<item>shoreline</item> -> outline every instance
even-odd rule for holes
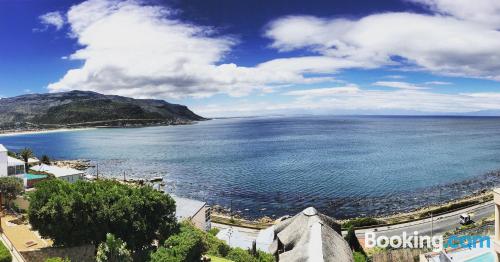
[[[14,136],[27,135],[41,134],[52,133],[67,132],[82,131],[93,130],[98,128],[92,127],[87,127],[85,128],[67,128],[47,129],[23,130],[4,130],[0,131],[0,137]]]

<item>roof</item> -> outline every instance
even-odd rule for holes
[[[24,161],[20,160],[19,159],[8,156],[8,161],[7,159],[8,165],[9,166],[18,166],[23,165],[24,167]]]
[[[353,254],[348,244],[339,233],[340,228],[333,219],[318,212],[313,207],[309,207],[295,216],[280,223],[275,226],[275,232],[276,238],[271,247],[271,252],[274,253],[278,251],[278,246],[283,245],[285,252],[279,254],[280,261],[298,261],[353,262]]]
[[[1,143],[0,146],[0,152],[7,152],[8,151]]]
[[[172,195],[170,196],[175,200],[176,204],[176,216],[178,220],[187,219],[189,219],[195,216],[206,204],[206,202],[185,198],[180,197]]]
[[[41,161],[37,158],[29,158],[28,161],[29,164],[33,164],[38,163]]]
[[[70,168],[65,168],[43,164],[41,164],[31,167],[32,171],[33,170],[41,172],[45,172],[53,175],[58,178],[63,177],[75,175],[81,175],[85,172],[82,171]]]

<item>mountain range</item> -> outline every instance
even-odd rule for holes
[[[76,127],[103,126],[135,126],[158,125],[186,124],[206,119],[194,113],[187,106],[169,103],[163,100],[149,99],[137,99],[114,95],[105,95],[88,91],[70,91],[70,92],[35,94],[30,94],[0,99],[0,129]]]

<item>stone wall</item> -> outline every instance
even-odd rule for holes
[[[22,255],[27,262],[42,262],[51,257],[55,257],[68,258],[72,261],[85,262],[95,262],[95,247],[91,245],[87,245],[85,246],[73,247],[69,248],[59,247],[54,247],[38,249],[33,251],[29,251],[21,252]]]

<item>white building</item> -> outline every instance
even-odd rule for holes
[[[192,222],[196,227],[207,231],[211,229],[211,219],[210,208],[205,202],[184,198],[171,195],[171,197],[175,200],[176,204],[176,216],[178,221],[188,220]]]
[[[0,177],[3,177],[8,175],[8,170],[7,172],[8,166],[8,157],[7,150],[1,143],[0,145]]]
[[[84,172],[82,171],[70,168],[65,168],[43,164],[41,164],[31,167],[32,170],[46,173],[53,174],[56,178],[64,180],[68,182],[73,183],[83,178],[84,174]]]
[[[25,170],[25,165],[24,161],[8,156],[8,152],[6,148],[2,145],[0,143],[0,177],[3,176],[23,175],[26,173]]]

